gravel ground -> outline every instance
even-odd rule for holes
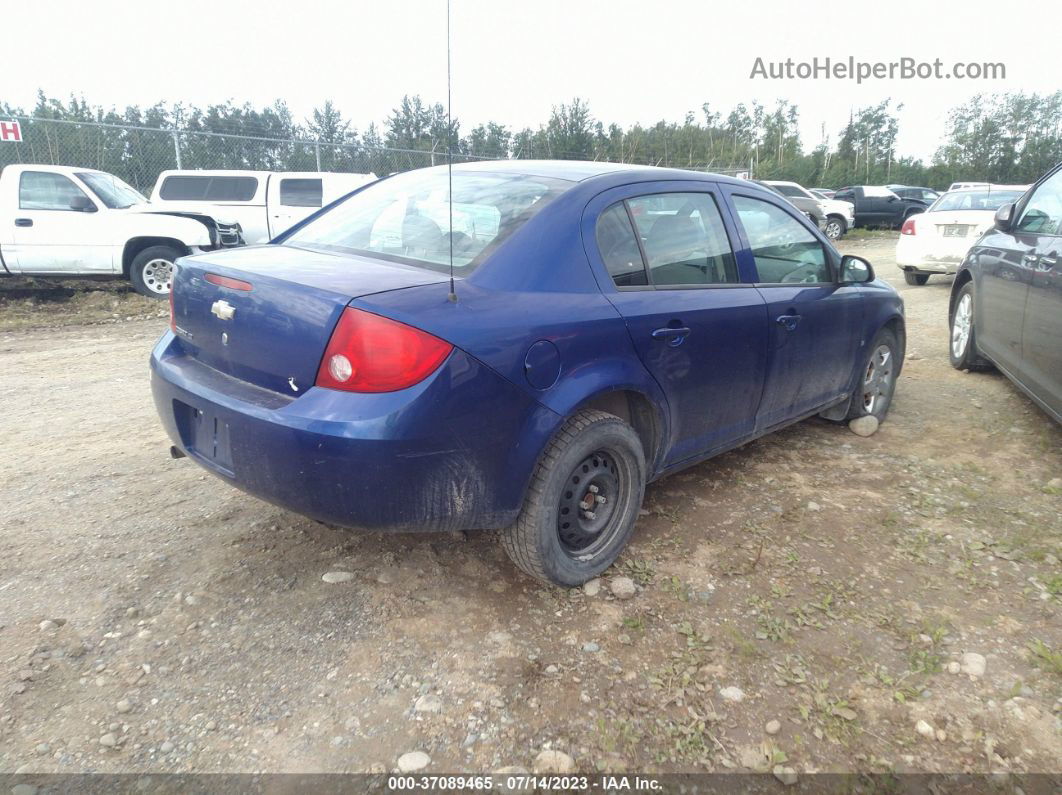
[[[0,772],[376,771],[411,769],[488,772],[503,767],[624,771],[774,770],[782,779],[818,771],[1062,771],[1062,431],[997,373],[963,374],[949,368],[946,351],[947,278],[908,288],[892,265],[893,237],[869,236],[842,247],[869,256],[908,301],[908,356],[889,420],[870,438],[812,419],[650,486],[632,546],[603,579],[571,592],[540,586],[513,569],[491,534],[363,535],[325,526],[240,494],[186,460],[171,461],[149,397],[147,355],[164,325],[165,310],[113,286],[66,300],[0,298],[0,336],[4,497],[0,509]]]

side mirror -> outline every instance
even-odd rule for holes
[[[861,257],[854,255],[843,255],[840,268],[840,283],[866,283],[872,281],[875,277],[873,269],[869,261]]]
[[[97,206],[86,196],[80,195],[72,198],[70,202],[70,209],[75,211],[86,212],[97,212]]]
[[[994,225],[997,230],[1005,232],[1010,231],[1013,225],[1013,220],[1015,208],[1015,204],[1009,202],[1000,206],[997,210],[994,217]]]

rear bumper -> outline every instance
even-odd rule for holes
[[[502,528],[513,522],[518,512],[538,454],[561,419],[471,357],[458,350],[430,377],[411,389],[376,395],[354,394],[313,387],[294,399],[225,375],[189,357],[173,334],[167,331],[152,353],[152,390],[160,419],[174,445],[201,466],[234,486],[274,504],[334,525],[399,531]]]
[[[929,246],[910,236],[901,236],[897,244],[896,263],[901,270],[916,270],[923,273],[944,274],[955,274],[973,242],[963,240],[958,243],[938,241],[932,241]]]

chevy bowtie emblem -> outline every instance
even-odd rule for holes
[[[236,309],[225,300],[219,300],[214,302],[211,308],[211,312],[217,317],[222,320],[227,320],[233,318]]]

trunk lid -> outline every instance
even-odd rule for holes
[[[344,307],[355,297],[443,281],[446,277],[433,271],[356,256],[334,254],[280,245],[267,245],[214,252],[180,260],[174,284],[173,302],[176,333],[188,355],[225,374],[289,396],[299,395],[313,385],[322,355]],[[250,284],[250,290],[211,283],[208,274]]]

